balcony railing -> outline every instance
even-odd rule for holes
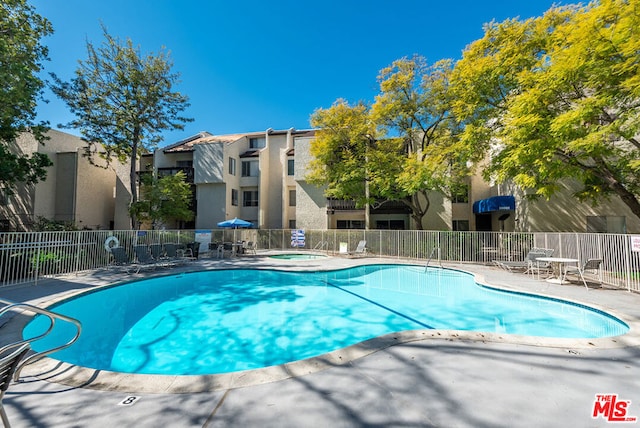
[[[360,210],[364,208],[356,208],[355,201],[348,200],[327,199],[326,205],[328,210]]]
[[[186,176],[186,182],[190,183],[194,183],[194,168],[190,167],[164,167],[162,168],[158,168],[158,176],[163,177],[177,174],[179,172],[184,172]]]
[[[378,214],[387,214],[392,213],[396,214],[403,213],[407,214],[411,212],[407,206],[401,202],[397,201],[388,201],[375,205],[377,206],[371,208],[371,213]],[[327,199],[327,209],[335,211],[358,210],[363,210],[363,208],[357,208],[355,202],[351,200],[347,200]]]

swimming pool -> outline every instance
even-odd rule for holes
[[[293,253],[285,253],[283,254],[278,254],[269,256],[269,258],[283,260],[311,260],[322,259],[328,257],[325,255],[315,254]]]
[[[215,374],[272,366],[315,356],[396,331],[423,329],[449,329],[549,337],[578,338],[610,337],[627,333],[628,326],[616,318],[595,309],[556,300],[518,293],[501,291],[478,285],[470,274],[451,270],[403,265],[366,265],[343,270],[323,272],[287,272],[272,270],[219,270],[180,274],[131,282],[90,292],[54,305],[56,311],[79,319],[83,325],[83,335],[71,348],[52,354],[52,358],[89,368],[130,373],[163,374]],[[33,344],[34,350],[48,349],[73,335],[73,330],[60,323],[49,337]],[[24,337],[32,337],[48,326],[44,319],[36,318],[24,329]]]

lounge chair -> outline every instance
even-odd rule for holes
[[[142,268],[150,268],[154,269],[160,264],[152,256],[148,246],[146,245],[134,245],[134,251],[136,256],[138,271]]]
[[[356,256],[362,256],[366,255],[368,251],[366,246],[366,242],[365,240],[361,240],[354,251],[349,253],[349,255]]]
[[[178,244],[168,243],[164,245],[166,257],[169,262],[175,265],[183,264],[190,260],[190,259],[184,256],[184,250],[179,250]]]
[[[3,422],[4,427],[10,427],[10,423],[2,402],[4,395],[11,383],[13,375],[18,365],[30,348],[29,344],[25,343],[15,350],[0,358],[0,416]]]
[[[162,244],[151,244],[149,247],[151,254],[152,258],[156,260],[157,261],[159,261],[163,259],[165,255],[165,251]]]
[[[581,266],[566,266],[565,271],[565,275],[568,273],[577,273],[580,277],[587,290],[589,289],[585,280],[584,275],[587,271],[593,271],[593,273],[597,275],[600,284],[602,284],[602,278],[601,265],[603,262],[603,260],[598,258],[590,258]]]
[[[536,248],[532,248],[528,253],[523,261],[510,261],[494,260],[494,264],[508,271],[524,271],[524,273],[530,273],[532,274],[536,272],[539,274],[542,270],[550,270],[550,264],[546,262],[538,262],[536,258],[543,257],[551,257],[554,251],[553,249]]]
[[[130,269],[134,266],[131,261],[131,260],[124,247],[112,247],[110,251],[113,257],[113,262],[112,260],[111,266],[118,267],[124,269],[128,273],[130,273]]]

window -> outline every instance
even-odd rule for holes
[[[287,162],[287,175],[289,176],[293,176],[294,174],[294,159],[288,159]]]
[[[383,230],[404,230],[405,226],[404,225],[404,220],[377,220],[376,223],[376,229]]]
[[[338,220],[336,224],[338,230],[339,229],[364,229],[365,225],[363,220]]]
[[[468,203],[469,201],[469,196],[468,198],[469,190],[469,186],[467,185],[462,185],[458,187],[459,188],[453,190],[452,201],[452,203]]]
[[[234,206],[238,206],[238,197],[239,193],[237,189],[232,189],[231,192],[231,204]]]
[[[236,174],[236,159],[231,157],[229,159],[229,174],[235,176]]]
[[[296,206],[296,191],[294,190],[289,190],[289,206]]]
[[[252,137],[254,138],[250,138],[249,144],[249,148],[252,149],[257,149],[264,148],[266,145],[266,137]]]
[[[259,161],[256,160],[252,161],[243,161],[242,164],[242,176],[245,177],[257,177],[258,175],[258,162]]]
[[[296,229],[296,221],[294,218],[293,220],[289,220],[289,229]]]
[[[469,220],[453,220],[452,225],[452,230],[455,231],[469,231]]]
[[[246,207],[257,207],[258,205],[258,192],[257,190],[255,191],[244,191],[243,194],[243,206]]]
[[[192,168],[193,166],[193,161],[191,160],[180,160],[176,161],[176,166],[180,168]]]

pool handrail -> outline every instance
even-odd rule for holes
[[[76,328],[76,334],[66,343],[45,351],[37,352],[24,358],[19,364],[13,375],[14,381],[18,381],[21,371],[25,365],[36,361],[48,355],[63,349],[67,348],[77,341],[81,334],[82,330],[82,326],[80,321],[74,318],[57,313],[37,306],[22,302],[15,302],[0,298],[0,304],[5,304],[6,306],[0,309],[0,316],[11,310],[22,308],[23,310],[46,316],[50,322],[48,329],[43,333],[37,336],[8,344],[0,348],[0,354],[11,348],[17,347],[25,343],[31,343],[47,336],[53,329],[57,319],[63,321],[73,324]]]
[[[314,246],[313,250],[318,250],[322,251],[326,246],[326,250],[324,251],[328,251],[329,249],[329,242],[325,240],[326,241],[320,241]]]
[[[433,259],[434,254],[437,250],[438,254],[438,259],[440,263],[440,267],[442,267],[442,261],[440,255],[440,247],[434,247],[432,250],[425,266],[425,272],[426,272],[432,259]]]

